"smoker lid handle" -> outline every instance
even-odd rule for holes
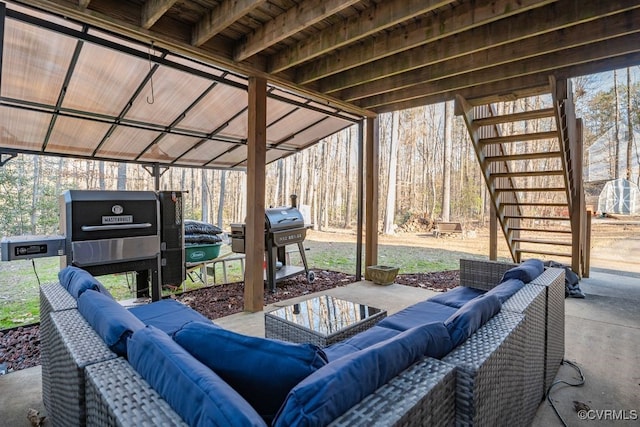
[[[300,218],[296,217],[286,217],[288,218],[283,218],[278,221],[278,223],[281,223],[287,221],[296,221]]]
[[[81,226],[82,231],[89,232],[95,231],[116,230],[139,229],[148,228],[152,227],[152,223],[138,223],[134,224],[117,224],[113,225],[91,226]]]

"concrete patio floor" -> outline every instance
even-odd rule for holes
[[[566,299],[566,342],[565,359],[578,364],[582,370],[586,381],[583,387],[555,386],[551,394],[558,410],[569,426],[592,425],[604,426],[625,425],[640,425],[640,413],[640,308],[640,274],[597,269],[592,269],[590,278],[581,280],[580,287],[587,296],[583,299]],[[31,425],[26,416],[29,408],[33,408],[45,415],[41,394],[41,371],[40,366],[0,376],[0,425],[18,427]],[[327,294],[386,309],[391,314],[428,297],[434,293],[428,290],[398,285],[382,287],[365,281],[330,290]],[[264,336],[264,313],[240,313],[216,320],[216,323],[235,331],[258,336]],[[562,424],[547,401],[540,404],[532,426],[558,426]],[[570,366],[562,365],[556,379],[576,383],[580,376]],[[580,415],[574,408],[574,401],[586,404],[591,410]],[[289,304],[309,297],[305,296],[276,304],[278,306]],[[275,308],[274,304],[265,310]],[[579,415],[588,418],[582,420]]]

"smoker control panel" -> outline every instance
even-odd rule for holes
[[[2,261],[11,261],[23,259],[28,259],[44,257],[62,256],[65,255],[65,236],[17,236],[15,237],[4,237],[0,242],[0,252]]]

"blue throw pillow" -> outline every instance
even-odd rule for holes
[[[146,325],[150,325],[155,327],[170,335],[174,333],[178,330],[185,324],[192,321],[198,321],[208,323],[212,323],[206,317],[182,303],[172,299],[166,299],[147,304],[140,305],[130,309],[130,312]]]
[[[519,279],[507,279],[487,292],[486,294],[494,295],[503,303],[522,288],[524,286],[524,282]]]
[[[429,323],[438,322],[443,322],[456,312],[456,308],[450,307],[442,304],[436,303],[426,300],[408,307],[380,321],[377,325],[383,327],[394,329],[400,331],[404,331],[411,328]]]
[[[428,299],[428,301],[435,302],[449,306],[449,307],[458,308],[462,307],[465,303],[486,292],[485,291],[471,287],[459,286],[455,288]]]
[[[483,294],[470,301],[457,310],[450,318],[445,321],[445,325],[449,332],[451,339],[454,348],[461,344],[490,319],[501,310],[501,304],[499,299],[494,295]]]
[[[380,342],[398,335],[400,331],[393,329],[382,327],[376,325],[352,337],[340,342],[334,344],[324,349],[325,354],[330,362],[346,355],[363,349]]]
[[[542,261],[537,259],[530,259],[523,262],[517,266],[510,269],[505,272],[502,278],[501,283],[507,280],[512,279],[517,279],[522,280],[525,284],[530,282],[541,274],[544,270],[544,265]]]
[[[396,336],[364,349],[337,359],[318,370],[305,379],[292,389],[273,423],[274,426],[325,426],[424,356],[430,346],[434,344],[440,333],[433,334],[433,328],[438,331],[444,328],[441,323],[434,326],[429,324],[410,329],[401,333]]]
[[[266,426],[263,420],[245,400],[216,374],[189,354],[165,333],[151,326],[148,326],[133,333],[128,346],[128,357],[131,365],[169,404],[190,426]],[[251,366],[244,366],[249,371],[253,370]],[[264,389],[263,393],[268,394],[270,389]]]
[[[215,326],[210,323],[193,322],[187,324],[174,334],[174,340],[200,361],[215,372],[249,402],[267,422],[271,421],[282,404],[290,390],[302,380],[327,363],[326,356],[320,347],[310,344],[297,344],[276,340],[243,335]]]
[[[113,298],[109,291],[96,279],[88,272],[75,266],[69,266],[59,271],[58,276],[60,284],[77,300],[82,293],[89,289],[97,291],[112,298]]]
[[[137,330],[144,328],[144,324],[123,307],[116,301],[109,297],[101,293],[91,290],[87,290],[81,294],[78,300],[78,310],[111,350],[120,356],[126,356],[127,352],[127,341],[131,334]]]

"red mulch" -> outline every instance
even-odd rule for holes
[[[39,338],[39,325],[32,325],[8,330],[0,331],[0,375],[5,373],[40,365]],[[211,319],[222,317],[242,311],[243,307],[243,283],[232,283],[219,286],[203,288],[177,295],[175,298]],[[265,292],[265,305],[299,296],[321,291],[355,282],[355,276],[338,272],[314,270],[316,278],[310,285],[302,274],[280,282],[275,293]],[[401,274],[396,278],[395,283],[438,291],[445,291],[458,285],[460,273],[456,270],[430,273],[410,274]]]

